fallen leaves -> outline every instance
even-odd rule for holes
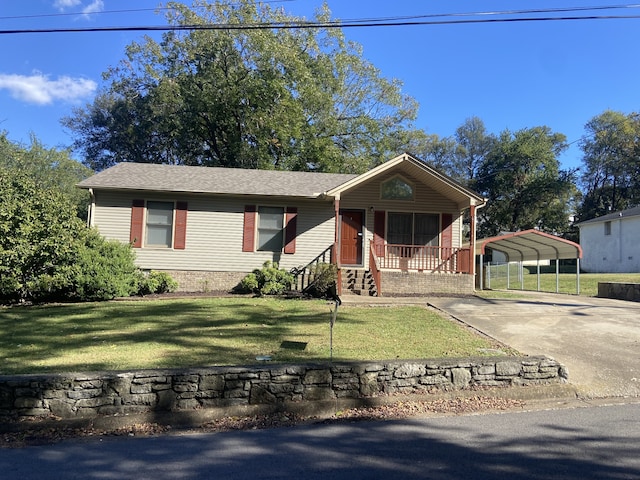
[[[219,432],[237,430],[253,430],[271,428],[288,427],[304,423],[335,423],[347,421],[381,420],[398,419],[430,414],[448,414],[457,415],[478,412],[498,411],[522,408],[526,404],[519,400],[477,395],[463,398],[439,399],[431,401],[398,401],[387,405],[365,408],[356,408],[340,411],[329,418],[304,417],[293,413],[281,413],[240,417],[226,417],[202,424],[198,429],[189,429],[188,432]],[[51,444],[70,439],[86,438],[152,436],[167,434],[177,432],[171,426],[154,423],[139,423],[112,430],[102,430],[91,428],[49,427],[39,428],[35,422],[17,432],[3,433],[0,437],[0,447],[9,448],[18,448],[28,446]]]

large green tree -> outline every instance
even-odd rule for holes
[[[470,117],[456,129],[455,134],[450,137],[440,137],[434,134],[428,135],[423,139],[418,154],[427,162],[463,185],[473,188],[478,171],[488,154],[494,147],[496,140],[495,136],[487,132],[483,121],[477,117]]]
[[[479,169],[475,184],[476,188],[489,200],[487,206],[480,210],[478,228],[481,236],[490,236],[498,234],[502,231],[516,231],[535,228],[554,234],[565,234],[569,227],[569,217],[572,212],[574,198],[577,192],[574,181],[574,172],[560,170],[558,156],[566,147],[565,136],[551,131],[548,127],[534,127],[513,132],[506,130],[501,133]]]
[[[411,125],[417,114],[417,102],[402,93],[399,81],[385,79],[373,65],[364,59],[361,46],[346,40],[340,29],[310,28],[278,28],[301,20],[267,4],[259,4],[252,0],[225,0],[218,2],[196,0],[190,8],[180,3],[169,3],[168,22],[176,26],[196,26],[187,30],[165,33],[159,43],[150,38],[128,46],[125,60],[105,74],[106,86],[91,104],[77,110],[62,122],[76,135],[75,147],[83,153],[88,165],[99,170],[121,161],[274,169],[361,172],[403,150],[415,140]],[[326,4],[315,17],[320,23],[331,19]]]
[[[591,119],[585,126],[586,133],[581,142],[581,148],[583,152],[583,166],[581,179],[584,196],[578,212],[579,221],[583,221],[615,211],[623,210],[640,204],[640,115],[635,113],[629,114],[608,110]]]
[[[45,189],[53,189],[59,191],[74,204],[77,217],[86,218],[89,195],[87,191],[78,189],[75,185],[92,174],[91,170],[72,158],[69,151],[46,147],[32,134],[29,146],[19,144],[8,139],[6,132],[0,132],[0,167],[8,171],[27,175],[34,181],[36,185]]]

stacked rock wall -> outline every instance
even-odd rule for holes
[[[436,391],[461,390],[482,386],[493,387],[529,386],[565,382],[567,377],[566,369],[555,360],[545,357],[481,357],[473,359],[445,359],[379,362],[358,362],[323,364],[277,365],[266,364],[242,367],[214,367],[193,369],[42,375],[0,376],[0,418],[11,419],[33,416],[54,416],[62,418],[87,418],[105,415],[124,415],[145,413],[260,405],[282,410],[298,404],[345,399],[359,400],[392,394],[422,394]]]

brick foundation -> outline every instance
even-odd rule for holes
[[[467,295],[474,293],[474,276],[466,274],[443,273],[406,272],[390,271],[381,271],[382,292],[384,296],[388,296],[442,294],[450,294]]]
[[[172,278],[178,282],[178,292],[204,292],[229,291],[236,287],[247,274],[247,272],[221,272],[197,271],[158,270],[168,273]]]

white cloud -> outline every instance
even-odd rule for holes
[[[35,73],[29,76],[10,74],[0,74],[0,90],[8,90],[12,97],[32,104],[43,105],[48,105],[58,101],[63,101],[72,103],[91,95],[97,90],[97,83],[92,80],[83,78],[74,78],[67,76],[61,76],[54,80],[50,79],[49,76],[39,73]]]
[[[103,0],[93,0],[89,2],[85,2],[84,0],[56,0],[53,4],[54,8],[56,8],[62,12],[75,7],[81,6],[80,10],[83,17],[87,17],[94,13],[100,12],[104,10],[104,4]]]
[[[95,0],[83,8],[82,12],[84,15],[88,15],[94,13],[100,12],[104,10],[104,4],[102,0]]]
[[[82,3],[82,0],[56,0],[53,5],[56,8],[62,11],[68,8],[74,7]]]

